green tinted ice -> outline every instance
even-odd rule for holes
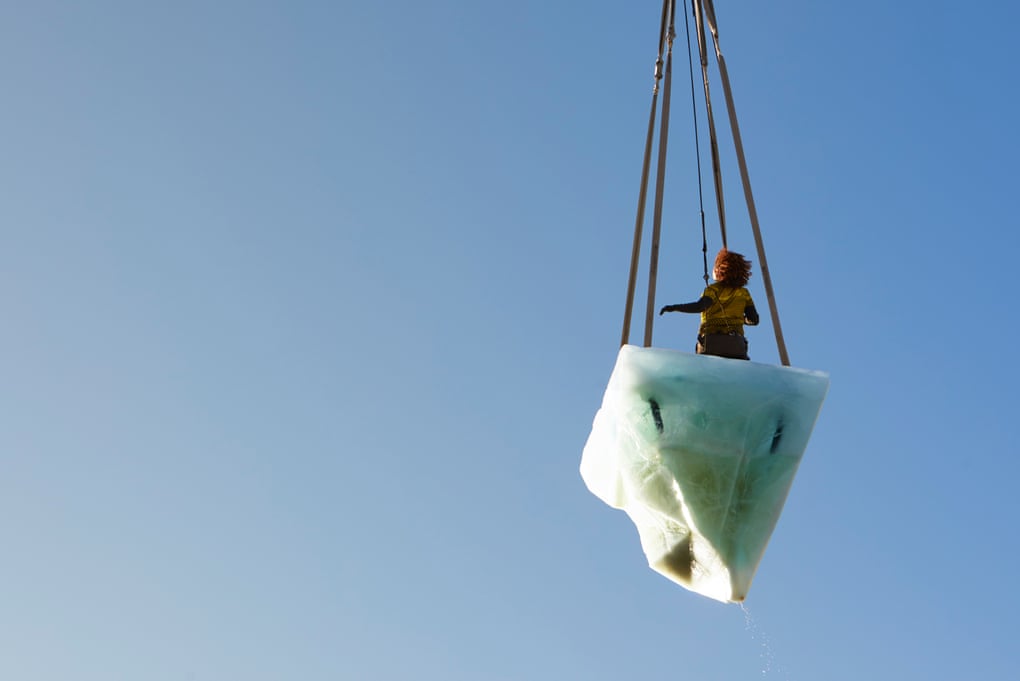
[[[718,601],[743,601],[782,509],[830,382],[824,373],[686,353],[670,350],[626,345],[621,350],[582,457],[581,474],[589,489],[609,505],[624,510],[636,524],[650,567],[687,588]]]

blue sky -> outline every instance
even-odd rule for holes
[[[617,351],[657,37],[660,3],[272,2],[40,2],[0,6],[2,305],[0,421],[0,678],[41,680],[466,680],[670,678],[691,680],[1007,678],[1015,674],[1017,465],[1013,292],[1018,101],[1013,33],[1020,11],[1001,1],[964,14],[957,3],[908,1],[880,7],[818,2],[718,3],[716,8],[782,321],[793,365],[830,372],[832,388],[743,612],[687,592],[647,568],[631,522],[587,492],[576,467]],[[694,300],[702,288],[700,234],[683,26],[678,40],[658,304]],[[755,257],[730,145],[722,144],[731,247]],[[698,320],[677,315],[657,320],[655,345],[689,349]],[[777,362],[770,325],[749,331],[755,361]],[[760,277],[750,287],[764,307]]]

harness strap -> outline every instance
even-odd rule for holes
[[[661,19],[658,54],[655,64],[653,92],[645,145],[633,242],[621,342],[621,347],[629,342],[631,321],[642,237],[652,146],[654,135],[659,89],[659,82],[662,78],[663,54],[670,9],[673,0],[664,0]]]
[[[720,47],[718,32],[712,0],[699,0],[712,34],[723,88],[726,100],[731,130],[750,220],[754,235],[756,247],[781,363],[785,366],[791,366],[780,322],[756,209],[752,192],[727,69]],[[702,34],[699,30],[699,41]]]

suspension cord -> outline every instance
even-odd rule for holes
[[[658,54],[655,64],[653,92],[645,145],[634,234],[621,343],[621,347],[629,342],[630,328],[640,252],[652,148],[659,90],[659,82],[662,78],[663,55],[667,31],[667,21],[671,0],[664,0],[660,25]]]
[[[669,0],[669,25],[667,35],[667,54],[663,86],[663,98],[660,125],[656,190],[653,221],[653,234],[651,246],[645,325],[644,346],[651,347],[655,308],[655,299],[663,201],[669,125],[672,63],[672,48],[675,35],[674,24],[675,0]]]
[[[693,0],[693,5],[699,49],[701,67],[706,106],[706,113],[709,129],[709,137],[713,171],[713,176],[722,246],[728,248],[726,224],[725,205],[723,190],[720,157],[717,140],[717,136],[711,100],[709,83],[707,47],[704,36],[704,21],[699,0]]]
[[[703,272],[703,278],[707,288],[709,281],[709,275],[707,261],[707,251],[708,253],[704,204],[699,132],[695,90],[691,35],[687,7],[687,0],[684,0],[684,8],[685,26],[688,46],[689,68],[691,92],[692,118],[694,131],[698,185],[699,209],[702,236]]]
[[[790,362],[781,328],[757,214],[752,192],[727,70],[724,58],[721,52],[718,32],[712,0],[700,0],[712,34],[723,88],[727,105],[731,130],[739,167],[750,220],[753,231],[764,284],[781,362],[785,366],[790,366]]]

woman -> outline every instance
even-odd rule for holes
[[[701,322],[696,349],[696,353],[748,360],[747,344],[743,328],[744,324],[753,326],[759,324],[759,317],[750,294],[745,288],[750,276],[751,262],[738,253],[723,249],[717,255],[713,270],[713,278],[717,281],[707,287],[698,302],[664,306],[660,311],[660,315],[669,312],[701,313]]]

